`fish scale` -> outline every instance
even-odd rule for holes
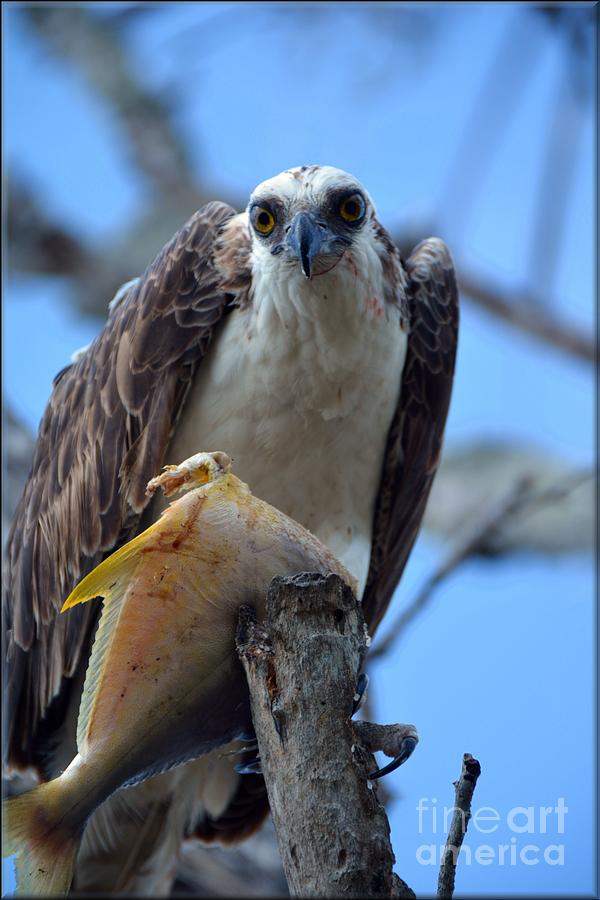
[[[224,453],[199,454],[158,478],[190,491],[169,505],[156,523],[104,561],[81,581],[63,605],[63,611],[102,595],[104,604],[83,689],[77,729],[77,755],[59,778],[5,804],[8,851],[21,850],[17,863],[20,889],[31,893],[66,892],[70,885],[73,864],[84,825],[96,808],[120,787],[130,785],[229,743],[252,726],[246,681],[234,644],[240,605],[251,604],[261,618],[268,586],[273,576],[308,571],[337,573],[356,591],[356,581],[314,535],[251,493],[248,487],[229,471]],[[207,459],[212,465],[213,479],[195,488],[194,473]],[[192,483],[181,485],[181,470]]]

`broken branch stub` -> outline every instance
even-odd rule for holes
[[[438,900],[452,900],[455,884],[455,877],[458,858],[471,816],[471,802],[476,785],[481,772],[480,762],[470,754],[464,753],[461,772],[458,782],[454,782],[455,790],[455,803],[453,816],[450,826],[444,851],[442,858],[438,880]]]
[[[255,730],[283,865],[291,895],[308,897],[353,897],[398,896],[409,889],[391,872],[394,863],[388,819],[377,799],[376,786],[366,777],[375,767],[374,757],[357,743],[350,719],[356,682],[367,646],[367,634],[361,609],[348,586],[336,575],[303,574],[292,577],[274,577],[269,589],[264,624],[257,624],[248,608],[241,612],[237,638],[238,650],[248,678]]]

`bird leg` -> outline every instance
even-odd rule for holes
[[[416,729],[413,725],[391,725],[385,726],[362,721],[351,723],[360,742],[369,752],[383,751],[387,756],[393,757],[392,763],[370,774],[369,778],[373,780],[381,777],[393,771],[405,762],[413,752],[418,742],[418,737]],[[369,679],[367,673],[361,673],[358,678],[353,699],[352,717],[358,711],[365,701]]]
[[[380,725],[361,721],[351,723],[358,741],[371,753],[381,751],[393,759],[388,765],[368,775],[371,780],[379,778],[393,771],[405,762],[413,752],[419,739],[414,725]],[[352,717],[359,710],[365,700],[369,679],[367,673],[360,673],[353,698]],[[234,769],[239,774],[262,774],[262,765],[258,751],[244,762],[235,763]],[[235,752],[236,754],[257,751],[256,736],[253,731],[243,735],[249,743]]]
[[[386,756],[393,757],[392,762],[382,768],[370,773],[368,777],[372,780],[379,778],[393,771],[405,762],[413,752],[419,740],[415,726],[402,724],[390,725],[379,725],[368,722],[351,722],[357,740],[364,748],[372,753],[382,751]]]

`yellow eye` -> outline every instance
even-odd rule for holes
[[[253,212],[253,223],[256,230],[263,235],[268,235],[273,229],[275,225],[275,219],[272,213],[267,209],[263,207],[256,207]]]
[[[356,222],[362,218],[365,212],[365,204],[361,194],[354,194],[344,200],[341,204],[339,210],[340,216],[346,221],[351,223]]]

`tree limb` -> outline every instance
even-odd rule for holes
[[[446,557],[428,578],[410,605],[396,618],[385,636],[369,654],[369,662],[379,658],[389,651],[390,647],[396,642],[409,624],[425,607],[430,601],[436,587],[461,565],[467,559],[479,552],[479,548],[485,546],[489,536],[509,517],[520,507],[530,487],[531,481],[526,476],[516,481],[506,496],[502,497],[499,502],[474,523],[470,523],[465,535],[458,538],[454,546]]]
[[[483,279],[467,269],[456,259],[456,269],[461,295],[489,313],[518,329],[562,351],[588,362],[594,362],[596,357],[596,346],[592,336],[555,315],[547,312],[549,304],[543,296],[532,295],[516,289],[504,290],[487,278]],[[433,222],[424,222],[417,233],[413,230],[394,233],[393,238],[403,259],[407,259],[415,245],[427,234],[434,235],[444,231]]]
[[[511,294],[510,298],[497,289],[490,288],[488,284],[461,270],[459,274],[460,291],[482,308],[523,331],[557,348],[588,362],[594,362],[596,350],[593,339],[578,329],[543,312],[544,305],[541,301],[528,297]]]
[[[168,223],[164,231],[137,236],[135,226],[126,235],[120,234],[114,247],[111,242],[97,253],[83,244],[78,236],[64,224],[54,218],[41,206],[31,185],[13,176],[9,181],[7,212],[7,229],[9,241],[9,264],[12,270],[45,274],[68,275],[80,282],[84,308],[102,314],[118,286],[143,270],[152,257],[197,207],[209,198],[200,189],[187,181],[185,189],[169,193],[166,186],[151,214],[152,221]],[[540,300],[503,292],[491,284],[466,272],[459,266],[460,290],[473,302],[490,313],[519,329],[563,351],[589,362],[595,361],[595,345],[591,337],[563,321],[541,312],[543,305]],[[408,255],[421,236],[396,234],[395,240],[404,256]],[[240,208],[242,200],[226,197],[227,201]],[[426,230],[436,234],[435,226]],[[144,170],[142,163],[137,159],[139,167]],[[156,111],[157,122],[162,121]]]
[[[438,881],[438,897],[442,900],[451,900],[455,884],[455,874],[458,857],[471,816],[471,803],[477,780],[481,772],[480,762],[466,752],[463,757],[462,771],[459,780],[455,783],[455,802],[454,811],[441,863]]]
[[[98,93],[107,103],[127,136],[135,164],[155,188],[164,193],[177,193],[183,196],[188,192],[199,190],[192,173],[193,167],[187,148],[171,122],[172,97],[169,105],[143,88],[131,70],[130,63],[119,36],[112,23],[98,18],[86,7],[73,4],[66,7],[52,4],[41,4],[22,8],[21,13],[51,49],[79,69]]]
[[[491,508],[505,496],[518,479],[526,476],[532,479],[531,489],[526,493],[522,506],[489,534],[486,541],[477,548],[479,554],[488,557],[499,557],[522,551],[548,555],[554,559],[556,555],[591,550],[594,544],[595,507],[593,494],[594,470],[562,459],[544,449],[518,442],[480,440],[463,446],[458,445],[444,453],[427,505],[422,527],[447,539],[455,539],[465,522],[474,521],[481,510]]]
[[[480,516],[471,521],[457,538],[447,555],[428,577],[411,603],[396,617],[386,634],[369,653],[368,663],[381,657],[397,642],[408,626],[423,610],[431,600],[437,587],[468,559],[477,556],[492,557],[507,552],[498,548],[498,537],[509,524],[531,512],[535,508],[541,508],[557,503],[577,487],[594,476],[590,470],[583,470],[540,489],[536,488],[532,476],[524,475],[517,477],[509,489]]]
[[[282,861],[291,895],[308,897],[382,897],[415,895],[392,871],[394,860],[387,817],[377,798],[376,785],[366,777],[376,767],[372,754],[359,745],[350,719],[357,676],[366,651],[367,636],[361,609],[348,587],[337,577],[303,574],[289,578],[274,578],[268,592],[265,625],[257,625],[247,607],[240,617],[237,644],[249,683],[253,719]]]

